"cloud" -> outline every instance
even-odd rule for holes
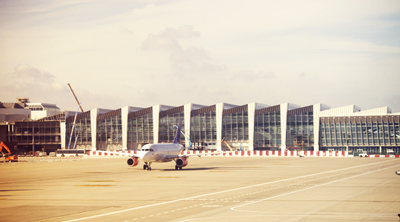
[[[196,47],[191,47],[181,51],[177,51],[171,54],[169,58],[172,63],[172,67],[175,71],[179,73],[202,72],[216,72],[225,70],[227,68],[223,64],[213,59],[209,56],[207,54],[204,50]]]
[[[216,72],[226,70],[225,66],[208,55],[205,50],[194,46],[184,49],[179,41],[183,39],[190,39],[200,37],[200,32],[195,31],[192,25],[185,25],[177,29],[173,28],[168,28],[157,35],[151,34],[142,42],[141,49],[144,50],[162,50],[168,52],[172,70],[176,73],[181,74],[185,74],[184,76],[189,77],[186,75],[198,72]]]
[[[5,81],[2,88],[0,89],[0,93],[2,96],[1,100],[7,102],[11,102],[18,97],[28,97],[31,102],[54,103],[62,110],[75,110],[77,105],[73,96],[67,84],[59,81],[55,78],[55,75],[41,69],[25,64],[20,64],[15,67],[11,73],[1,76]],[[83,89],[78,87],[74,88],[75,93],[82,104],[83,108],[86,110],[92,109],[97,107],[102,108],[116,108],[119,106],[125,106],[126,104],[122,105],[124,101],[122,98],[118,98],[108,95],[98,94],[90,92],[87,89]],[[100,105],[99,101],[107,101],[104,105],[104,102]]]
[[[55,103],[62,100],[68,92],[67,84],[64,85],[57,81],[54,75],[48,72],[31,66],[26,64],[20,64],[15,66],[12,72],[3,76],[5,80],[3,87],[1,89],[1,93],[4,97],[1,99],[7,99],[6,103],[7,102],[12,102],[15,98],[20,97],[29,97],[32,102],[39,101],[37,102],[51,103]]]
[[[172,28],[168,28],[164,30],[163,35],[170,36],[175,38],[179,38],[186,39],[195,38],[200,36],[200,32],[194,31],[193,28],[194,30],[193,26],[189,25],[185,25],[177,29]]]
[[[178,41],[174,38],[170,36],[168,36],[149,34],[149,35],[143,42],[141,46],[142,51],[143,50],[158,50],[173,51],[180,50],[181,46]]]
[[[51,74],[45,71],[32,67],[28,65],[22,65],[20,64],[15,67],[13,71],[9,76],[13,79],[20,79],[20,80],[38,83],[50,83],[54,82],[54,75]]]
[[[11,73],[5,76],[7,80],[5,87],[9,89],[25,91],[24,90],[28,89],[35,89],[36,91],[47,90],[63,90],[61,91],[67,90],[67,86],[63,86],[58,82],[57,82],[54,75],[48,72],[31,66],[26,64],[18,64]]]
[[[183,49],[178,40],[179,39],[187,39],[199,37],[200,33],[193,30],[193,26],[185,25],[177,29],[172,28],[168,28],[163,31],[158,35],[150,34],[148,36],[142,43],[141,48],[143,50],[157,50],[174,51],[172,52],[178,51]]]
[[[238,72],[234,72],[231,77],[232,80],[240,80],[251,81],[255,81],[267,79],[273,79],[275,78],[275,74],[271,72],[267,72],[267,73],[263,71],[255,72],[251,70],[242,70]]]

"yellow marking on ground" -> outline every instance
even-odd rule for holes
[[[182,177],[168,176],[161,176],[157,177],[154,178],[180,178]]]
[[[209,172],[231,172],[229,171],[206,171]]]
[[[106,180],[96,180],[92,181],[84,181],[87,182],[120,182],[120,181]]]
[[[91,185],[76,185],[74,186],[81,187],[103,187],[114,186],[116,185],[102,185],[95,184]]]

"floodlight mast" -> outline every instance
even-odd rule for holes
[[[75,98],[82,112],[83,113],[84,113],[83,109],[75,94],[70,84],[68,82],[68,85],[71,90],[71,91]]]

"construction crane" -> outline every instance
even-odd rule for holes
[[[5,158],[5,162],[10,162],[8,161],[14,162],[18,162],[18,156],[14,155],[10,155],[12,154],[10,150],[3,142],[3,140],[0,144],[0,151]],[[8,153],[3,153],[2,151],[4,147],[6,149]]]
[[[228,147],[230,150],[230,151],[234,151],[233,150],[227,142],[223,139],[222,138],[221,142],[225,143]]]
[[[83,113],[84,113],[83,109],[75,94],[70,84],[68,82],[68,85],[77,102],[82,112]]]
[[[71,139],[72,141],[72,136],[73,134],[76,121],[76,119],[79,108],[81,109],[82,113],[84,112],[80,102],[78,100],[70,84],[68,83],[69,88],[70,86],[71,91],[75,98],[78,104],[78,108],[75,114],[73,125],[71,131],[71,133],[67,149],[70,149]],[[74,147],[75,149],[76,142],[75,140],[75,144]],[[78,134],[79,136],[79,133]]]

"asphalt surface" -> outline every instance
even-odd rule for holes
[[[70,159],[31,159],[27,162],[0,164],[0,169],[2,178],[0,182],[0,209],[1,221],[105,221],[126,222],[141,221],[145,222],[158,221],[192,221],[196,222],[217,221],[315,221],[399,221],[400,205],[400,176],[394,172],[400,169],[400,158],[343,158],[309,157],[305,158],[289,157],[190,157],[188,166],[180,170],[174,170],[174,163],[153,163],[151,172],[143,170],[142,163],[135,167],[128,167],[125,157],[86,157]]]

